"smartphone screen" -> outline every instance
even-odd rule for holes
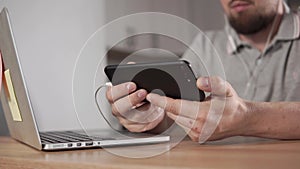
[[[106,75],[113,85],[116,85],[127,82],[134,82],[137,86],[138,89],[144,89],[150,92],[158,94],[163,95],[176,99],[181,99],[195,101],[202,101],[205,99],[205,95],[203,91],[199,90],[196,85],[196,78],[188,62],[183,60],[177,60],[179,61],[161,62],[141,63],[133,64],[108,65],[104,70]]]

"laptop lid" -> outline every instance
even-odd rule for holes
[[[4,70],[3,79],[3,85],[1,93],[1,101],[3,109],[9,130],[12,137],[22,142],[38,149],[42,149],[41,142],[39,137],[36,123],[30,102],[28,93],[24,79],[22,71],[12,30],[11,26],[8,12],[7,8],[3,8],[0,14],[0,49],[2,54],[3,62],[3,72]]]

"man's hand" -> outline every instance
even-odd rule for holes
[[[144,102],[148,93],[143,89],[136,91],[136,86],[133,82],[124,83],[116,86],[110,87],[107,91],[106,96],[111,105],[113,115],[118,118],[119,122],[127,129],[132,132],[142,132],[151,130],[158,126],[159,123],[163,120],[165,115],[164,110],[156,106]]]
[[[179,125],[185,129],[192,140],[198,142],[202,132],[207,132],[202,130],[205,124],[213,127],[212,135],[209,138],[209,140],[214,140],[236,135],[242,135],[244,130],[247,126],[246,114],[247,114],[246,104],[236,93],[229,83],[225,81],[218,77],[213,77],[209,78],[199,78],[197,82],[198,88],[202,90],[211,94],[205,101],[201,102],[197,102],[182,100],[175,100],[171,98],[166,97],[157,95],[152,93],[147,95],[147,100],[152,104],[162,108],[166,111],[168,116],[172,119]]]

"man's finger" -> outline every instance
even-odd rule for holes
[[[136,86],[135,83],[129,82],[125,83],[119,85],[113,86],[108,89],[106,93],[106,96],[109,102],[112,103],[121,98],[128,95],[130,93],[134,92],[136,90]]]
[[[167,112],[168,117],[169,117],[173,120],[179,125],[185,128],[192,129],[193,126],[195,122],[195,120],[185,117],[177,115],[175,115],[169,112]]]
[[[146,90],[142,89],[133,93],[128,96],[122,98],[116,101],[112,104],[112,111],[114,115],[118,116],[120,114],[125,117],[126,117],[126,114],[135,106],[139,104],[146,98],[147,92]]]
[[[226,97],[230,97],[234,95],[235,92],[234,91],[230,84],[221,78],[216,76],[212,76],[214,77],[200,77],[197,81],[197,87],[201,90],[206,91],[204,92],[209,92],[214,96]]]
[[[150,103],[154,105],[162,108],[167,112],[169,112],[175,115],[178,115],[194,119],[198,116],[199,109],[199,107],[200,109],[202,104],[200,102],[196,102],[184,100],[173,99],[168,97],[162,96],[155,94],[151,93],[147,95],[147,99]]]

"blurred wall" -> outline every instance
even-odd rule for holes
[[[94,0],[28,0],[24,1],[16,0],[2,0],[0,6],[5,6],[8,8],[18,50],[20,61],[22,67],[36,119],[37,119],[39,129],[43,131],[46,130],[74,129],[81,129],[75,113],[72,96],[72,77],[76,59],[83,45],[90,36],[100,27],[105,23],[104,1]],[[1,115],[1,129],[4,129],[2,121],[2,112]],[[105,45],[99,44],[99,49]],[[103,125],[104,123],[94,125]]]
[[[197,26],[200,30],[205,31],[215,29],[219,29],[223,27],[224,23],[223,11],[220,4],[218,0],[209,1],[205,0],[121,0],[123,1],[115,0],[106,0],[106,18],[107,22],[112,21],[120,17],[136,13],[151,12],[156,12],[165,13],[177,16],[186,20]],[[127,42],[131,43],[123,47],[128,48],[129,45],[133,49],[137,48],[141,48],[144,46],[149,47],[167,48],[176,53],[184,53],[185,48],[179,46],[175,43],[166,42],[164,38],[155,36],[149,36],[149,38],[133,39]],[[192,41],[195,36],[189,32],[189,26],[186,27],[166,27],[171,32],[175,32],[180,35],[181,34]],[[125,35],[134,32],[138,32],[138,26],[135,26],[135,22],[132,23],[128,23],[120,28],[118,33]],[[147,23],[149,27],[155,28],[157,24],[156,20],[148,20]],[[107,42],[110,47],[115,45],[110,42],[110,38],[107,38]]]

